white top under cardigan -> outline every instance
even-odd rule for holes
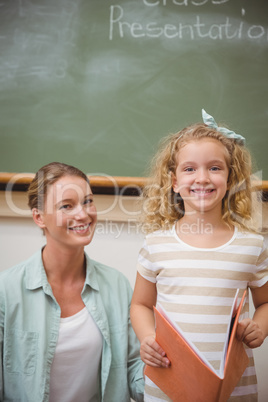
[[[55,353],[51,368],[50,385],[50,402],[99,402],[99,370],[101,358],[102,344],[102,338],[99,330],[91,316],[85,307],[73,316],[62,318],[61,317],[59,335]]]

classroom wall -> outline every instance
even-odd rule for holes
[[[139,232],[135,223],[133,220],[121,222],[119,221],[105,220],[107,221],[100,221],[96,229],[95,235],[92,243],[85,248],[90,257],[104,263],[116,268],[126,275],[133,287],[135,282],[136,272],[136,264],[137,256],[143,240],[143,234]],[[0,271],[5,269],[29,257],[45,243],[45,239],[40,230],[30,218],[4,217],[0,217],[0,238],[1,258]],[[259,385],[259,402],[267,402],[268,387],[267,380],[267,366],[268,342],[267,338],[262,347],[254,351]],[[251,314],[253,309],[251,302]],[[268,245],[268,235],[266,239]]]

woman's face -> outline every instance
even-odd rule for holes
[[[38,225],[44,230],[47,240],[47,244],[53,244],[57,246],[68,247],[83,247],[90,243],[93,237],[97,221],[97,212],[93,200],[93,195],[89,184],[82,178],[78,176],[64,176],[48,188],[45,203],[44,211],[39,211],[40,221],[39,223],[35,220]]]

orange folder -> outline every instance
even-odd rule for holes
[[[154,308],[156,324],[156,340],[163,349],[171,363],[170,367],[166,368],[157,368],[146,365],[145,373],[165,394],[175,402],[226,402],[246,368],[249,360],[242,342],[237,340],[236,336],[236,332],[238,321],[244,302],[246,291],[244,293],[237,309],[236,307],[238,295],[238,289],[237,291],[230,317],[229,329],[226,335],[226,349],[223,353],[222,366],[222,374],[218,374],[202,354],[191,344],[186,339],[182,332],[176,324],[170,322],[163,308],[158,304],[158,309]]]

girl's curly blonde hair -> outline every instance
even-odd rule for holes
[[[184,204],[182,199],[179,194],[175,193],[172,186],[172,174],[175,175],[177,164],[176,158],[180,149],[190,142],[208,138],[214,139],[221,142],[227,151],[228,156],[226,161],[229,169],[228,185],[228,189],[222,203],[222,219],[230,226],[236,226],[241,230],[256,231],[252,218],[252,186],[251,181],[252,165],[251,156],[246,147],[240,144],[233,139],[227,137],[215,129],[202,123],[189,126],[177,133],[168,136],[162,140],[160,147],[151,164],[151,172],[149,180],[143,191],[143,218],[142,216],[143,230],[146,232],[150,232],[160,229],[166,229],[171,227],[175,221],[183,217],[184,213]]]

